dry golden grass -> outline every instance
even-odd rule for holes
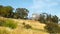
[[[5,27],[0,27],[0,34],[12,34],[12,29]]]
[[[44,24],[38,22],[40,21],[28,20],[16,19],[12,19],[18,23],[18,27],[13,31],[14,33],[15,34],[48,34],[48,32],[46,32],[46,29],[45,31],[44,26],[47,26]],[[25,22],[25,24],[28,24],[34,28],[34,29],[38,29],[39,30],[28,29],[23,28],[22,23]],[[42,30],[40,32],[39,28],[40,29]]]
[[[17,28],[13,29],[14,30],[11,29],[12,34],[48,34],[50,33],[46,32],[46,29],[45,31],[44,26],[47,26],[44,24],[38,22],[40,21],[31,20],[27,20],[19,19],[15,19],[7,18],[3,18],[5,19],[9,19],[14,20],[17,24],[18,22],[18,24]],[[27,29],[23,28],[22,22],[23,23],[24,21],[25,23],[30,25],[30,27],[31,25],[33,29]],[[2,18],[1,17],[1,19],[2,19]]]

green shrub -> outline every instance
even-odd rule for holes
[[[2,26],[3,22],[4,24],[3,20],[0,20],[0,26]]]
[[[48,23],[46,27],[45,25],[45,29],[51,34],[52,33],[57,34],[55,33],[60,33],[60,26],[59,28],[58,24],[54,23]]]
[[[28,24],[23,26],[25,27],[24,28],[28,29],[32,27]]]
[[[5,20],[0,20],[0,26],[3,26],[8,27],[13,29],[17,27],[17,23],[13,23],[15,22],[12,20],[7,20],[9,19]]]

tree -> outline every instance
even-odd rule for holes
[[[2,7],[0,12],[1,16],[6,17],[12,17],[13,13],[13,8],[10,6],[4,6]]]
[[[50,23],[51,21],[52,23],[52,15],[50,14],[48,14],[46,18],[46,21]]]
[[[3,6],[1,4],[0,6],[0,16],[2,14],[2,10]]]
[[[13,8],[10,6],[5,6],[4,8],[6,12],[6,17],[12,17],[13,13]]]
[[[52,17],[52,22],[57,23],[58,23],[58,17],[56,15]]]
[[[47,23],[45,27],[45,28],[47,31],[48,32],[51,34],[56,34],[60,33],[60,26],[59,28],[58,24],[54,23]]]
[[[15,13],[18,15],[15,15],[19,18],[23,19],[27,17],[29,12],[26,8],[17,8]]]
[[[40,14],[39,19],[38,20],[43,23],[45,23],[45,17],[44,19],[45,15],[44,14]]]

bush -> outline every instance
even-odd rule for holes
[[[55,33],[60,33],[60,26],[59,28],[58,24],[54,23],[48,23],[46,27],[45,25],[45,29],[51,34],[52,33],[57,34]]]
[[[25,25],[25,22],[21,23],[24,25]]]
[[[8,20],[0,20],[0,26],[3,26],[8,27],[13,29],[17,27],[17,23],[13,23],[15,22],[11,20],[6,19]]]
[[[32,27],[28,24],[23,26],[25,27],[24,28],[28,29]]]
[[[0,28],[0,34],[10,34],[12,33],[4,28]]]

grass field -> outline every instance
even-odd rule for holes
[[[13,29],[9,29],[9,27],[7,30],[11,31],[11,34],[48,34],[50,33],[46,32],[46,29],[45,31],[44,26],[46,26],[46,25],[41,23],[38,21],[33,20],[29,20],[17,19],[7,18],[3,18],[5,19],[9,19],[14,20],[17,24],[18,22],[18,24],[17,28]],[[22,23],[24,22],[25,24],[29,24],[32,28],[28,29],[24,28],[24,25]],[[1,17],[1,19],[2,19],[2,18]],[[2,28],[2,27],[1,26],[1,28]]]

